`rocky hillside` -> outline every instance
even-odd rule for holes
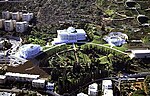
[[[1,12],[3,10],[10,10],[15,11],[26,10],[32,12],[34,12],[37,18],[37,25],[40,26],[49,26],[49,27],[62,25],[67,23],[72,24],[85,23],[83,22],[90,23],[94,23],[98,24],[100,23],[100,19],[99,15],[101,14],[101,10],[96,7],[96,0],[26,0],[25,2],[21,3],[0,3],[1,9],[0,7]]]

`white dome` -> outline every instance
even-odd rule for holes
[[[67,30],[67,32],[68,32],[72,33],[76,31],[77,30],[73,27],[69,27]]]

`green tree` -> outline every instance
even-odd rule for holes
[[[133,94],[132,96],[146,96],[146,92],[145,94],[144,90],[136,90]]]

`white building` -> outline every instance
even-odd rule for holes
[[[0,29],[4,28],[4,22],[5,20],[4,19],[0,19]]]
[[[76,95],[78,96],[88,96],[88,95],[83,93],[79,93],[79,94]]]
[[[27,21],[27,22],[31,21],[32,18],[33,20],[33,13],[23,13],[22,15],[22,19],[23,21]]]
[[[97,96],[98,92],[98,84],[96,83],[92,83],[94,84],[89,85],[88,90],[88,95],[93,96]]]
[[[5,20],[4,23],[5,31],[8,31],[9,32],[14,30],[15,22],[14,20]]]
[[[52,83],[48,82],[46,86],[46,89],[49,91],[54,91],[54,83]]]
[[[75,43],[81,40],[86,40],[86,32],[82,29],[76,29],[72,27],[68,27],[70,28],[62,30],[57,30],[57,38],[54,38],[54,41],[51,42],[53,46],[54,45],[64,43]]]
[[[131,50],[132,54],[129,56],[132,58],[150,58],[150,50]]]
[[[103,80],[102,83],[102,89],[103,95],[101,96],[113,96],[112,83],[112,81],[110,80]]]
[[[34,58],[34,56],[36,56],[41,50],[42,52],[42,47],[41,49],[40,45],[32,44],[26,44],[22,46],[19,48],[19,56],[23,58],[28,59]]]
[[[24,21],[25,22],[16,22],[16,32],[18,32],[22,33],[26,31],[27,31],[29,25],[28,22]]]
[[[111,33],[107,35],[109,36],[106,36],[103,38],[107,43],[111,45],[111,47],[116,46],[120,46],[126,43],[126,41],[128,38],[128,36],[127,35],[120,32],[111,32]]]
[[[33,80],[32,83],[32,87],[39,88],[44,88],[46,84],[45,80],[39,79],[35,80]]]
[[[17,21],[21,20],[21,14],[23,13],[19,12],[12,12],[12,20],[16,20]]]
[[[6,72],[6,74],[5,75],[7,80],[14,80],[24,82],[28,81],[31,82],[31,81],[39,78],[39,75],[23,74],[19,73]]]
[[[6,80],[6,76],[2,75],[0,75],[0,84],[4,84]]]
[[[0,92],[0,96],[17,96],[16,93],[4,92]]]
[[[7,20],[11,18],[11,15],[9,11],[3,11],[2,14],[2,19],[6,19]]]

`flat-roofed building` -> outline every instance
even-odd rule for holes
[[[8,31],[9,32],[14,30],[15,22],[14,20],[5,20],[4,23],[5,31]]]
[[[150,58],[150,50],[131,50],[132,54],[131,53],[130,57],[135,58]]]
[[[16,32],[18,32],[22,33],[26,31],[27,31],[29,25],[28,22],[24,21],[25,22],[16,22]]]
[[[19,73],[6,72],[6,74],[5,75],[7,80],[14,80],[23,82],[27,82],[27,81],[31,82],[31,81],[39,78],[39,75],[23,74]]]
[[[12,12],[12,20],[16,20],[17,21],[21,20],[21,12]]]
[[[17,96],[16,93],[4,92],[0,92],[0,96]]]
[[[32,83],[32,87],[37,88],[44,88],[46,84],[46,81],[41,79],[36,79],[38,80],[33,80]]]
[[[46,87],[47,90],[50,91],[54,91],[54,83],[47,82]]]
[[[88,90],[88,95],[93,96],[97,96],[98,92],[98,84],[96,83],[92,83],[94,84],[89,85]]]
[[[26,44],[22,46],[19,48],[19,55],[21,58],[28,59],[34,58],[41,50],[42,52],[42,49],[40,45],[34,44]]]
[[[4,28],[4,23],[5,19],[0,19],[0,29]]]
[[[0,84],[4,84],[6,80],[6,76],[4,75],[0,75]]]
[[[9,11],[3,11],[2,14],[2,19],[6,19],[7,20],[11,18],[11,15]]]
[[[64,43],[75,43],[82,40],[86,40],[86,36],[87,38],[86,33],[83,29],[76,29],[72,27],[68,27],[70,28],[62,30],[57,30],[57,38],[54,38],[54,41],[51,42],[53,46],[54,45]]]
[[[113,96],[112,83],[112,81],[110,80],[102,80],[102,89],[103,95],[101,96]]]
[[[33,20],[33,13],[23,13],[22,15],[22,19],[23,21],[27,21],[27,22],[31,21],[32,18]]]

